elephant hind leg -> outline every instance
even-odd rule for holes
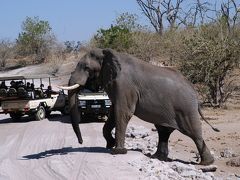
[[[198,138],[194,137],[195,138],[192,138],[196,145],[200,155],[201,159],[200,165],[209,165],[213,163],[214,162],[214,158],[211,154],[204,141],[202,138]]]
[[[163,161],[167,161],[168,159],[168,153],[169,155],[168,146],[168,142],[170,135],[174,130],[173,128],[165,127],[158,125],[155,124],[156,130],[157,128],[159,138],[157,150],[152,156],[152,158],[156,158]]]
[[[198,116],[196,115],[188,116],[180,115],[178,116],[177,117],[177,121],[182,123],[181,124],[180,131],[184,134],[190,137],[194,142],[195,143],[202,161],[199,163],[202,165],[208,165],[213,163],[214,161],[214,159],[204,141],[202,137],[202,128],[201,123]]]

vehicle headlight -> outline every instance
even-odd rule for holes
[[[110,100],[108,99],[109,100],[105,100],[105,105],[107,106],[111,106],[112,104]]]
[[[86,106],[86,101],[81,100],[80,102],[79,100],[79,106]]]

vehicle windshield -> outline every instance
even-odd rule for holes
[[[102,95],[102,93],[106,94],[106,93],[102,88],[94,89],[89,89],[85,88],[81,90],[80,93],[81,94],[95,93],[93,94],[101,93]]]

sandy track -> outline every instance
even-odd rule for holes
[[[141,152],[129,150],[127,155],[112,155],[105,148],[105,141],[102,135],[102,129],[103,123],[91,123],[79,124],[83,135],[84,144],[79,145],[71,126],[68,116],[62,116],[56,113],[49,118],[42,121],[30,121],[30,119],[24,117],[22,122],[12,122],[8,115],[0,115],[0,180],[11,179],[11,180],[28,179],[33,180],[44,179],[74,179],[88,180],[95,179],[103,180],[108,179],[120,180],[125,179],[145,179],[146,177],[138,168],[131,166],[132,162],[141,159],[146,159],[143,161],[148,161],[145,156]],[[212,122],[221,130],[220,134],[212,131],[209,126],[203,123],[203,133],[210,150],[218,157],[222,149],[231,147],[234,154],[240,154],[239,149],[239,118],[238,111],[231,111],[233,121],[229,121],[227,125],[221,120],[226,117],[222,114],[218,115],[222,118]],[[176,131],[171,135],[169,147],[170,151],[170,158],[177,159],[187,162],[196,162],[194,151],[196,152],[196,148],[192,140]],[[235,173],[239,174],[239,167],[227,167],[225,164],[228,159],[221,158],[214,163],[218,166],[218,171],[214,174],[218,177],[227,177]],[[130,122],[129,126],[143,126],[150,131],[154,125],[141,121],[134,117]],[[153,142],[157,141],[157,136],[156,132],[151,132],[151,141]],[[204,113],[210,117],[209,111]],[[139,142],[143,142],[143,139],[139,139]]]
[[[13,123],[8,115],[0,115],[0,180],[15,180],[24,179],[28,180],[49,179],[47,180],[57,179],[78,180],[76,179],[87,180],[95,179],[105,180],[146,179],[146,176],[136,167],[132,167],[131,163],[143,159],[142,165],[144,166],[149,159],[140,152],[136,151],[128,151],[128,155],[121,155],[113,156],[105,148],[105,141],[102,135],[102,129],[103,123],[88,123],[80,125],[83,137],[84,143],[80,146],[69,122],[69,117],[56,114],[52,115],[51,118],[40,121],[31,121],[27,118],[23,118],[23,122]],[[209,118],[211,123],[222,131],[219,133],[213,132],[210,127],[203,123],[203,135],[209,148],[214,154],[216,160],[214,164],[218,166],[218,170],[214,174],[221,179],[236,179],[235,174],[240,177],[239,167],[232,167],[226,166],[226,162],[231,158],[219,158],[220,154],[224,149],[229,148],[234,155],[240,156],[240,134],[239,130],[240,124],[239,101],[236,100],[237,108],[226,110],[218,110],[208,109],[204,110],[205,117]],[[171,135],[169,146],[170,152],[169,157],[175,159],[179,159],[186,162],[194,161],[196,147],[192,140],[176,131]],[[47,74],[48,70],[39,66],[32,66],[7,72],[1,72],[0,76],[37,74],[35,73]],[[73,66],[70,62],[67,66],[62,66],[64,74],[53,79],[53,86],[57,84],[67,84],[69,75]],[[150,131],[153,125],[138,120],[135,118],[129,123],[135,126],[142,125]],[[151,132],[151,141],[156,142],[157,138],[156,132]],[[42,73],[42,68],[46,71]],[[141,138],[139,142],[144,142]],[[196,166],[197,170],[200,167]]]
[[[0,179],[97,179],[127,179],[131,177],[136,180],[139,175],[139,171],[131,167],[128,162],[143,155],[138,152],[131,152],[131,150],[127,156],[122,155],[118,156],[113,156],[104,148],[105,142],[101,133],[103,123],[90,123],[81,125],[84,141],[84,145],[78,145],[77,140],[74,134],[71,126],[68,122],[68,117],[63,117],[56,115],[50,120],[46,119],[42,121],[28,121],[29,119],[25,117],[25,122],[14,123],[6,116],[1,116],[0,125]]]

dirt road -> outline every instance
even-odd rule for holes
[[[235,106],[226,110],[220,109],[204,109],[204,116],[222,132],[218,133],[212,131],[210,127],[203,122],[203,135],[209,148],[214,155],[217,171],[207,176],[197,169],[202,167],[198,165],[194,166],[190,166],[196,163],[196,147],[192,140],[176,131],[170,136],[169,148],[170,152],[169,157],[175,160],[176,164],[167,163],[151,160],[140,151],[150,150],[151,152],[155,151],[157,140],[157,133],[152,131],[153,125],[143,122],[135,117],[131,120],[129,126],[136,127],[141,126],[145,127],[139,131],[147,131],[147,137],[134,138],[130,137],[125,140],[129,150],[127,155],[112,155],[105,148],[105,141],[102,135],[102,129],[103,123],[88,123],[80,125],[83,137],[84,143],[79,145],[71,126],[68,116],[62,116],[58,113],[53,114],[50,118],[42,121],[33,121],[26,117],[20,122],[13,122],[8,115],[0,115],[0,180],[17,180],[22,179],[33,180],[44,179],[53,180],[57,179],[64,180],[73,180],[78,179],[85,180],[110,180],[163,179],[229,179],[240,179],[240,172],[239,167],[234,167],[228,166],[225,164],[233,158],[237,159],[240,167],[240,100],[233,99]],[[36,72],[40,72],[41,66],[32,66],[12,71],[0,73],[0,76],[33,74]],[[53,80],[53,85],[62,84],[67,84],[69,73],[73,65],[70,63],[62,68],[69,70]],[[181,170],[185,168],[185,172]]]
[[[84,145],[79,145],[76,139],[71,126],[68,122],[68,117],[63,117],[57,114],[52,116],[52,118],[41,121],[31,121],[27,118],[23,118],[23,122],[15,123],[11,121],[11,119],[6,116],[1,116],[0,125],[0,179],[83,179],[136,179],[140,178],[139,171],[128,164],[128,162],[144,155],[139,152],[131,152],[131,150],[127,156],[122,155],[116,156],[112,156],[105,148],[105,141],[101,133],[102,123],[95,123],[81,124],[82,134],[83,132]]]
[[[90,123],[80,124],[81,129],[84,141],[84,145],[79,145],[71,126],[68,116],[62,116],[57,113],[42,121],[33,121],[25,116],[21,122],[14,122],[6,115],[0,115],[0,179],[11,179],[15,180],[22,179],[79,179],[87,179],[85,180],[98,179],[102,180],[109,179],[147,179],[142,171],[132,165],[133,162],[142,159],[147,158],[143,153],[135,150],[129,150],[128,155],[112,155],[105,148],[105,141],[102,135],[102,129],[103,123],[96,122]],[[228,127],[220,122],[216,125],[223,130],[221,135],[213,133],[208,126],[204,125],[204,134],[206,141],[210,148],[214,153],[216,158],[220,154],[220,150],[230,146],[232,147],[235,153],[239,153],[239,134],[234,134],[239,127],[239,119],[234,119],[238,121],[230,122]],[[179,159],[186,162],[194,161],[194,155],[193,151],[196,151],[196,147],[190,139],[175,131],[170,138],[170,157],[174,159]],[[215,174],[218,176],[233,176],[239,172],[237,167],[228,167],[224,164],[228,159],[218,159],[215,164],[219,167]],[[129,126],[143,126],[150,132],[153,126],[151,124],[145,123],[134,117]],[[152,138],[153,143],[157,141],[156,132],[152,132]],[[134,142],[127,140],[129,145]],[[138,142],[144,142],[141,138]]]

